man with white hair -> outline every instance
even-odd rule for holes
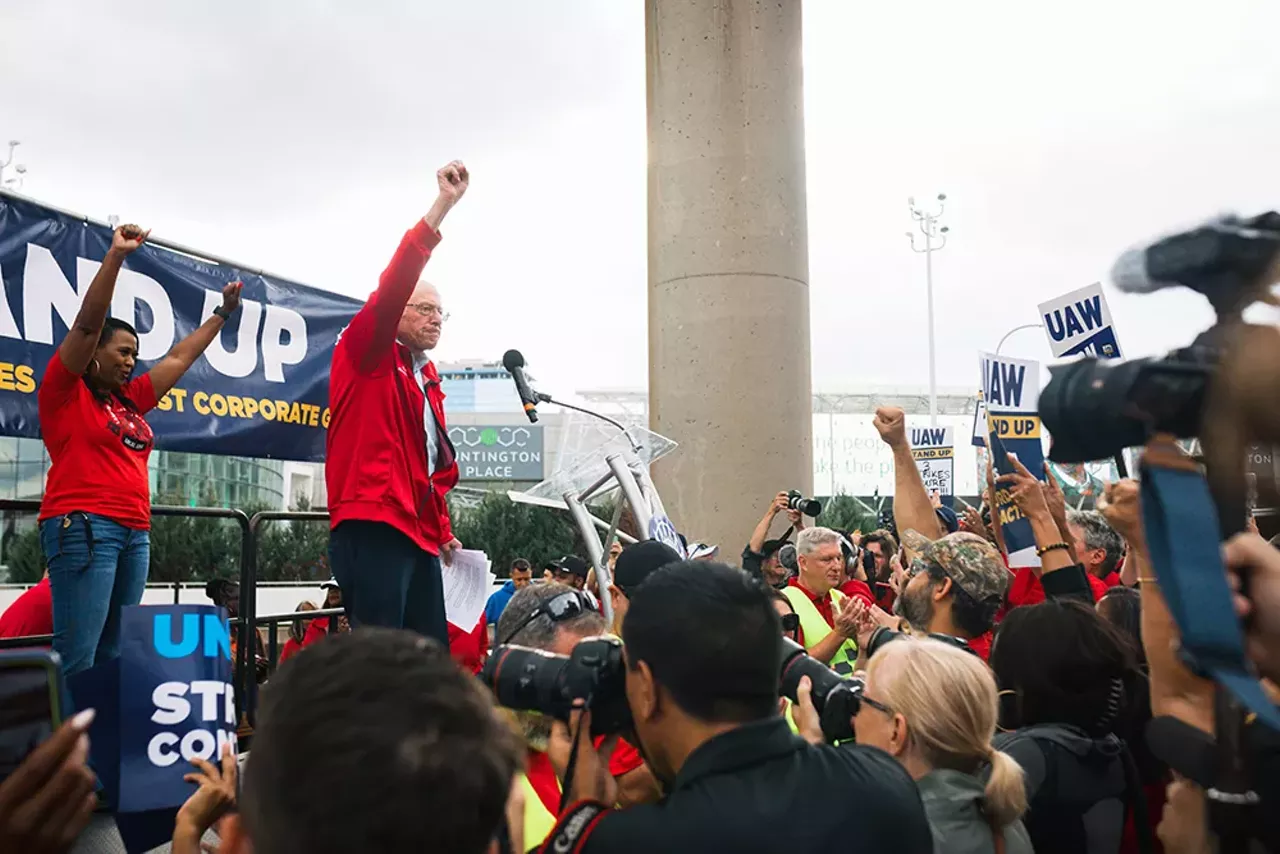
[[[469,175],[463,163],[454,160],[437,172],[438,196],[426,215],[406,233],[373,294],[340,336],[334,350],[330,379],[330,421],[327,439],[326,475],[331,513],[330,561],[353,627],[373,625],[409,629],[449,644],[439,560],[449,561],[460,544],[453,534],[444,497],[459,478],[456,455],[446,430],[440,377],[428,354],[437,345],[446,316],[437,288],[419,279],[432,251],[440,240],[439,225],[468,189]]]
[[[842,580],[845,560],[839,533],[827,528],[815,527],[802,530],[796,542],[798,573],[782,591],[799,617],[801,641],[810,655],[828,664],[837,673],[847,676],[852,674],[857,657],[856,633],[857,629],[856,609],[849,606],[847,597],[836,588]]]

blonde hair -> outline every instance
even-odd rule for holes
[[[991,671],[977,656],[952,645],[932,639],[900,638],[880,649],[868,664],[868,680],[874,682],[875,698],[906,718],[910,749],[933,768],[950,769],[975,775],[985,763],[991,765],[982,803],[983,810],[993,825],[1000,828],[1018,819],[1028,808],[1022,769],[1012,757],[994,748],[991,741],[997,725],[997,688]]]

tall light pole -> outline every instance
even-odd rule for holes
[[[1024,324],[1013,328],[1006,332],[997,345],[995,352],[996,355],[1000,355],[1002,349],[1009,337],[1020,331],[1031,329],[1040,329],[1044,325],[1036,322],[1031,324]]]
[[[926,265],[929,368],[929,398],[931,427],[937,427],[937,407],[935,335],[932,270],[932,253],[945,248],[949,227],[938,225],[945,208],[946,195],[940,192],[937,197],[937,210],[932,212],[921,209],[916,204],[914,197],[909,197],[908,202],[910,213],[924,239],[922,248],[916,245],[914,232],[906,232],[913,251],[925,255]]]

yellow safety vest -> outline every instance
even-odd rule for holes
[[[524,794],[524,851],[540,847],[554,829],[557,817],[546,809],[525,773],[519,772],[519,781]]]
[[[799,587],[789,586],[782,591],[797,614],[809,649],[825,638],[832,630],[805,591]],[[853,675],[857,657],[857,649],[856,640],[846,639],[841,645],[829,663],[830,668],[838,674],[847,677]],[[846,597],[840,591],[833,589],[830,592],[834,606],[842,605]]]
[[[795,734],[799,734],[800,730],[794,719],[794,705],[787,698],[784,717],[791,731]]]

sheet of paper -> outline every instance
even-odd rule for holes
[[[451,565],[442,565],[442,576],[447,620],[460,629],[469,632],[477,625],[493,586],[495,577],[491,570],[491,563],[484,552],[476,550],[459,550],[454,553]]]

